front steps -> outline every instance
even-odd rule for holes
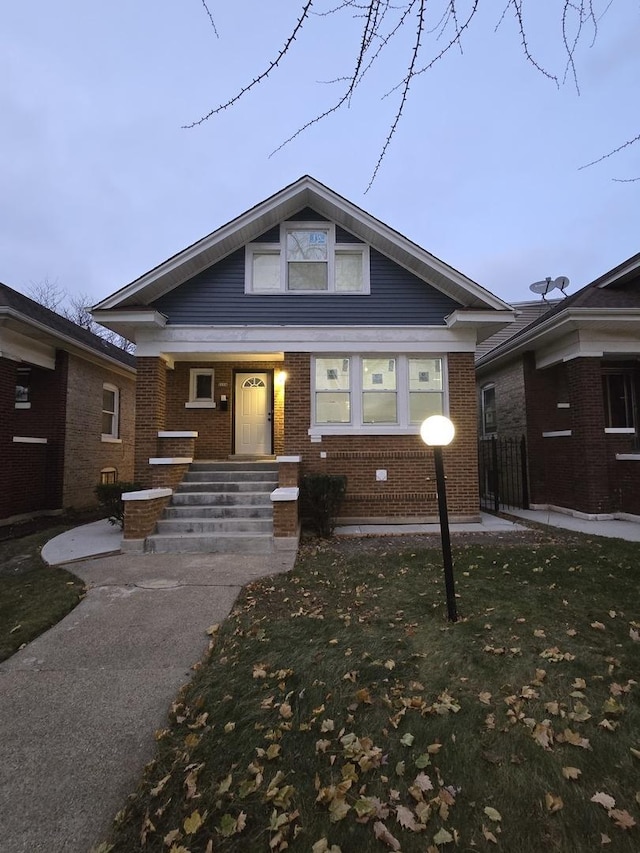
[[[156,532],[147,538],[146,551],[161,553],[229,553],[262,554],[271,553],[273,549],[273,512],[270,494],[278,485],[278,465],[274,462],[239,461],[225,462],[193,462],[184,479],[174,492],[171,502],[158,522]]]

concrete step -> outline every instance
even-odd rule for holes
[[[269,534],[236,536],[232,534],[185,533],[177,536],[158,534],[153,534],[147,538],[147,551],[153,553],[224,553],[247,554],[265,554],[273,552],[273,536]]]
[[[264,471],[278,472],[278,466],[276,462],[270,461],[255,462],[239,461],[214,461],[201,460],[191,463],[190,468],[191,471]]]
[[[202,491],[194,491],[174,492],[172,499],[172,506],[271,506],[270,495],[269,491],[256,492],[252,491],[228,492],[200,490]]]
[[[275,484],[269,481],[265,482],[246,481],[238,482],[227,482],[223,483],[206,481],[204,482],[188,482],[182,481],[176,489],[176,493],[196,492],[200,491],[211,492],[223,492],[227,493],[240,492],[259,492],[270,493],[275,488]]]
[[[240,470],[236,471],[224,470],[208,470],[204,471],[200,470],[195,471],[189,470],[184,477],[183,482],[207,482],[223,484],[235,482],[267,482],[275,485],[278,481],[278,473],[273,471],[252,471]]]
[[[271,518],[261,519],[232,518],[212,519],[191,518],[187,519],[163,518],[157,522],[157,533],[164,535],[181,535],[185,533],[204,533],[212,535],[225,534],[232,534],[243,537],[248,535],[261,534],[271,534],[273,530],[273,522]]]
[[[184,506],[169,506],[164,511],[164,519],[194,519],[198,520],[205,519],[223,518],[266,519],[272,520],[273,514],[271,503],[240,505],[236,504],[228,505],[207,505],[191,504]]]

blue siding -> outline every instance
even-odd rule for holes
[[[170,324],[191,325],[249,325],[253,324],[284,325],[439,325],[444,323],[444,317],[461,305],[375,250],[370,250],[371,293],[367,295],[304,294],[252,295],[244,293],[245,251],[243,247],[217,264],[157,300],[152,306],[167,316]]]

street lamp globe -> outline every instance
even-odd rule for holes
[[[441,415],[433,415],[423,421],[420,428],[420,434],[422,439],[427,446],[441,447],[449,445],[455,436],[455,429],[454,425],[449,418]]]

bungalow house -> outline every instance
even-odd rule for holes
[[[640,388],[640,253],[595,280],[577,292],[551,305],[539,303],[539,316],[502,341],[480,356],[476,365],[481,436],[486,439],[526,434],[529,499],[533,507],[558,508],[589,516],[620,514],[640,515],[640,445],[638,441]]]
[[[100,480],[132,480],[135,389],[135,361],[134,357],[4,284],[0,284],[0,482],[0,524],[7,524],[26,516],[51,513],[69,508],[82,509],[96,506],[95,487]]]
[[[291,535],[295,529],[297,484],[301,474],[323,472],[347,475],[348,485],[341,520],[401,522],[437,518],[433,456],[419,438],[419,425],[429,414],[445,413],[454,421],[458,433],[446,456],[450,509],[456,519],[478,518],[474,356],[476,344],[514,318],[509,305],[316,180],[306,175],[105,299],[92,309],[96,320],[137,342],[135,479],[146,487],[139,500],[155,501],[161,487],[165,504],[171,490],[214,493],[213,481],[249,476],[250,461],[271,490],[276,537]],[[203,548],[221,548],[221,536],[214,543],[214,509],[201,510],[197,521],[184,504],[163,521],[165,533],[146,546],[157,549],[189,547],[186,534],[200,535]],[[145,508],[135,532],[126,522],[124,534],[141,544],[158,512]],[[184,519],[177,545],[169,543],[169,528],[179,531],[178,518]],[[187,504],[187,499],[175,493],[173,503]],[[204,460],[217,462],[207,473]]]

